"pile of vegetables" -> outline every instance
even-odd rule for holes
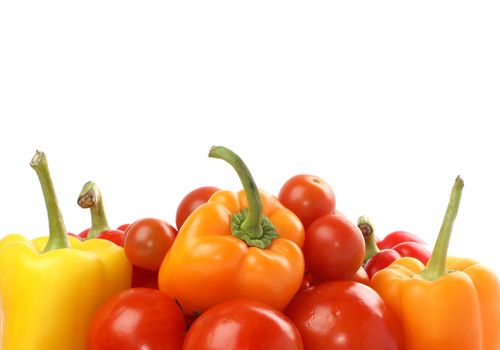
[[[248,168],[239,156],[225,147],[212,147],[208,156],[228,162],[239,176],[244,190],[235,193],[214,187],[200,187],[187,194],[178,205],[175,226],[156,218],[142,218],[114,229],[109,226],[100,189],[92,182],[85,183],[78,197],[78,205],[90,211],[92,226],[78,234],[67,233],[44,153],[38,151],[30,162],[41,184],[49,221],[49,236],[30,240],[18,234],[10,234],[0,240],[0,348],[4,350],[101,350],[105,349],[140,350],[180,349],[189,350],[302,349],[439,350],[500,350],[500,286],[496,273],[472,259],[448,257],[447,250],[463,187],[463,181],[459,176],[455,181],[442,225],[432,252],[421,238],[406,231],[396,231],[380,239],[370,218],[362,215],[355,223],[337,210],[334,192],[324,179],[310,175],[296,175],[284,183],[277,196],[259,189]]]

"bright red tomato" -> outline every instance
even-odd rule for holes
[[[186,327],[183,314],[176,303],[158,290],[143,288],[132,288],[124,291],[114,296],[99,308],[91,320],[88,339],[88,350],[108,350],[112,349],[129,350],[145,349],[152,350],[181,350]]]
[[[111,229],[111,230],[104,231],[97,235],[96,238],[105,239],[114,243],[119,246],[123,246],[124,238],[124,232],[120,230],[115,230]]]
[[[414,234],[404,231],[395,231],[390,233],[377,243],[378,249],[390,249],[400,243],[407,242],[414,242],[422,244],[426,244],[424,240]]]
[[[369,278],[367,273],[365,269],[361,266],[354,275],[352,275],[349,279],[349,280],[361,283],[367,285],[369,285]]]
[[[196,209],[200,206],[206,203],[212,195],[214,193],[220,190],[219,188],[207,186],[208,187],[201,187],[194,190],[187,194],[181,201],[177,209],[176,216],[176,224],[178,231],[180,228],[189,215]]]
[[[79,236],[81,240],[85,240],[87,237],[88,233],[90,230],[90,228],[88,228],[84,230],[77,235]]]
[[[375,291],[366,285],[351,281],[335,281],[318,284],[297,294],[284,311],[297,327],[302,337],[305,350],[338,350],[342,349],[355,350],[394,350],[403,349],[402,335],[398,320]]]
[[[387,267],[393,262],[402,256],[396,251],[392,249],[383,249],[370,258],[366,263],[364,267],[367,273],[370,280],[374,274],[378,271]]]
[[[251,300],[236,299],[224,302],[209,309],[196,319],[189,329],[184,342],[183,350],[275,350],[279,349],[288,350],[296,350],[303,349],[302,341],[299,333],[291,321],[279,311],[265,304]]]
[[[431,256],[431,253],[426,246],[420,243],[414,242],[404,242],[396,245],[392,249],[396,251],[403,257],[413,257],[421,261],[425,265],[426,265]]]
[[[295,175],[287,181],[282,187],[279,193],[279,201],[298,216],[306,229],[314,220],[324,215],[334,213],[336,201],[333,191],[329,185],[323,180],[315,175]]]
[[[127,257],[132,264],[145,269],[153,271],[158,271],[161,264],[167,252],[170,248],[176,236],[177,232],[171,225],[162,220],[150,218],[145,218],[137,221],[130,225],[125,232],[124,247],[125,253]]]
[[[359,269],[363,261],[365,252],[365,245],[363,236],[359,228],[345,217],[340,215],[332,214],[327,214],[316,220],[307,228],[305,242],[303,248],[306,270],[311,273],[316,278],[321,281],[348,279]]]
[[[126,231],[126,229],[131,225],[127,223],[125,224],[123,224],[117,227],[117,230]]]

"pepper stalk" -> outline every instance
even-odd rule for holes
[[[102,232],[110,230],[105,211],[101,192],[99,188],[95,183],[88,181],[83,187],[78,197],[78,205],[83,209],[90,208],[91,218],[92,223],[86,239],[90,239],[94,238]]]

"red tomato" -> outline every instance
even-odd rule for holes
[[[417,259],[426,265],[431,256],[431,252],[427,248],[425,245],[415,242],[404,242],[396,245],[392,249],[396,251],[403,257],[413,257]]]
[[[355,274],[350,277],[349,280],[361,283],[367,285],[369,285],[369,279],[368,275],[366,271],[363,267],[360,267]]]
[[[141,287],[147,288],[158,289],[158,271],[152,271],[141,268],[133,265],[132,276],[132,281],[131,286],[132,288]]]
[[[145,269],[153,271],[158,271],[162,261],[167,252],[170,248],[176,236],[177,232],[171,225],[162,220],[150,218],[138,220],[129,226],[125,232],[124,247],[125,253],[127,257],[132,264]]]
[[[424,244],[426,243],[419,237],[411,233],[404,231],[396,231],[391,233],[390,233],[376,244],[381,249],[390,249],[400,243],[405,242],[414,242]]]
[[[81,240],[85,240],[87,237],[88,233],[90,230],[90,228],[88,228],[84,230],[77,235],[79,236]]]
[[[363,261],[365,252],[365,245],[363,235],[357,226],[341,215],[329,214],[321,217],[307,228],[305,238],[305,242],[303,248],[306,270],[314,275],[314,277],[321,281],[348,279],[359,269]]]
[[[186,327],[183,314],[177,304],[164,294],[157,290],[145,288],[132,288],[124,291],[114,296],[99,308],[91,320],[88,339],[88,350],[108,350],[112,349],[129,350],[145,349],[152,350],[181,350]]]
[[[383,249],[369,259],[366,263],[364,267],[367,273],[370,280],[374,274],[378,271],[385,268],[397,259],[401,258],[401,255],[396,251],[392,249]]]
[[[332,189],[325,181],[318,177],[311,175],[296,175],[289,179],[282,187],[279,193],[279,201],[298,216],[306,229],[313,221],[326,214],[335,213],[335,208],[336,200]]]
[[[209,309],[200,315],[191,326],[185,338],[183,350],[274,350],[279,349],[294,350],[303,349],[301,338],[299,333],[291,321],[279,311],[265,304],[251,300],[237,299],[221,303]]]
[[[72,236],[79,239],[80,240],[82,240],[82,237],[76,234],[70,233],[68,232],[67,234],[70,236]]]
[[[397,318],[387,307],[379,295],[372,289],[366,285],[351,281],[335,281],[318,284],[297,294],[287,307],[284,312],[298,328],[303,340],[304,348],[308,350],[337,350],[341,349],[356,350],[392,350],[403,349],[402,334]]]
[[[114,230],[110,230],[104,231],[97,235],[96,238],[105,239],[114,243],[119,246],[123,246],[124,238],[124,232],[120,230]]]
[[[212,195],[214,193],[220,190],[219,188],[207,186],[208,187],[201,187],[194,190],[187,194],[181,201],[177,209],[176,216],[176,224],[178,231],[180,228],[189,215],[196,209],[200,206],[206,203]]]

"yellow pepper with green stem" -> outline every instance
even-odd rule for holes
[[[82,242],[73,237],[68,237],[51,180],[45,155],[37,151],[31,163],[39,178],[45,199],[49,221],[50,236],[30,240],[18,234],[11,234],[0,240],[0,330],[2,350],[86,350],[87,335],[90,319],[98,307],[110,297],[122,290],[129,288],[131,284],[131,265],[127,259],[122,248],[109,241],[98,239],[92,239]]]

